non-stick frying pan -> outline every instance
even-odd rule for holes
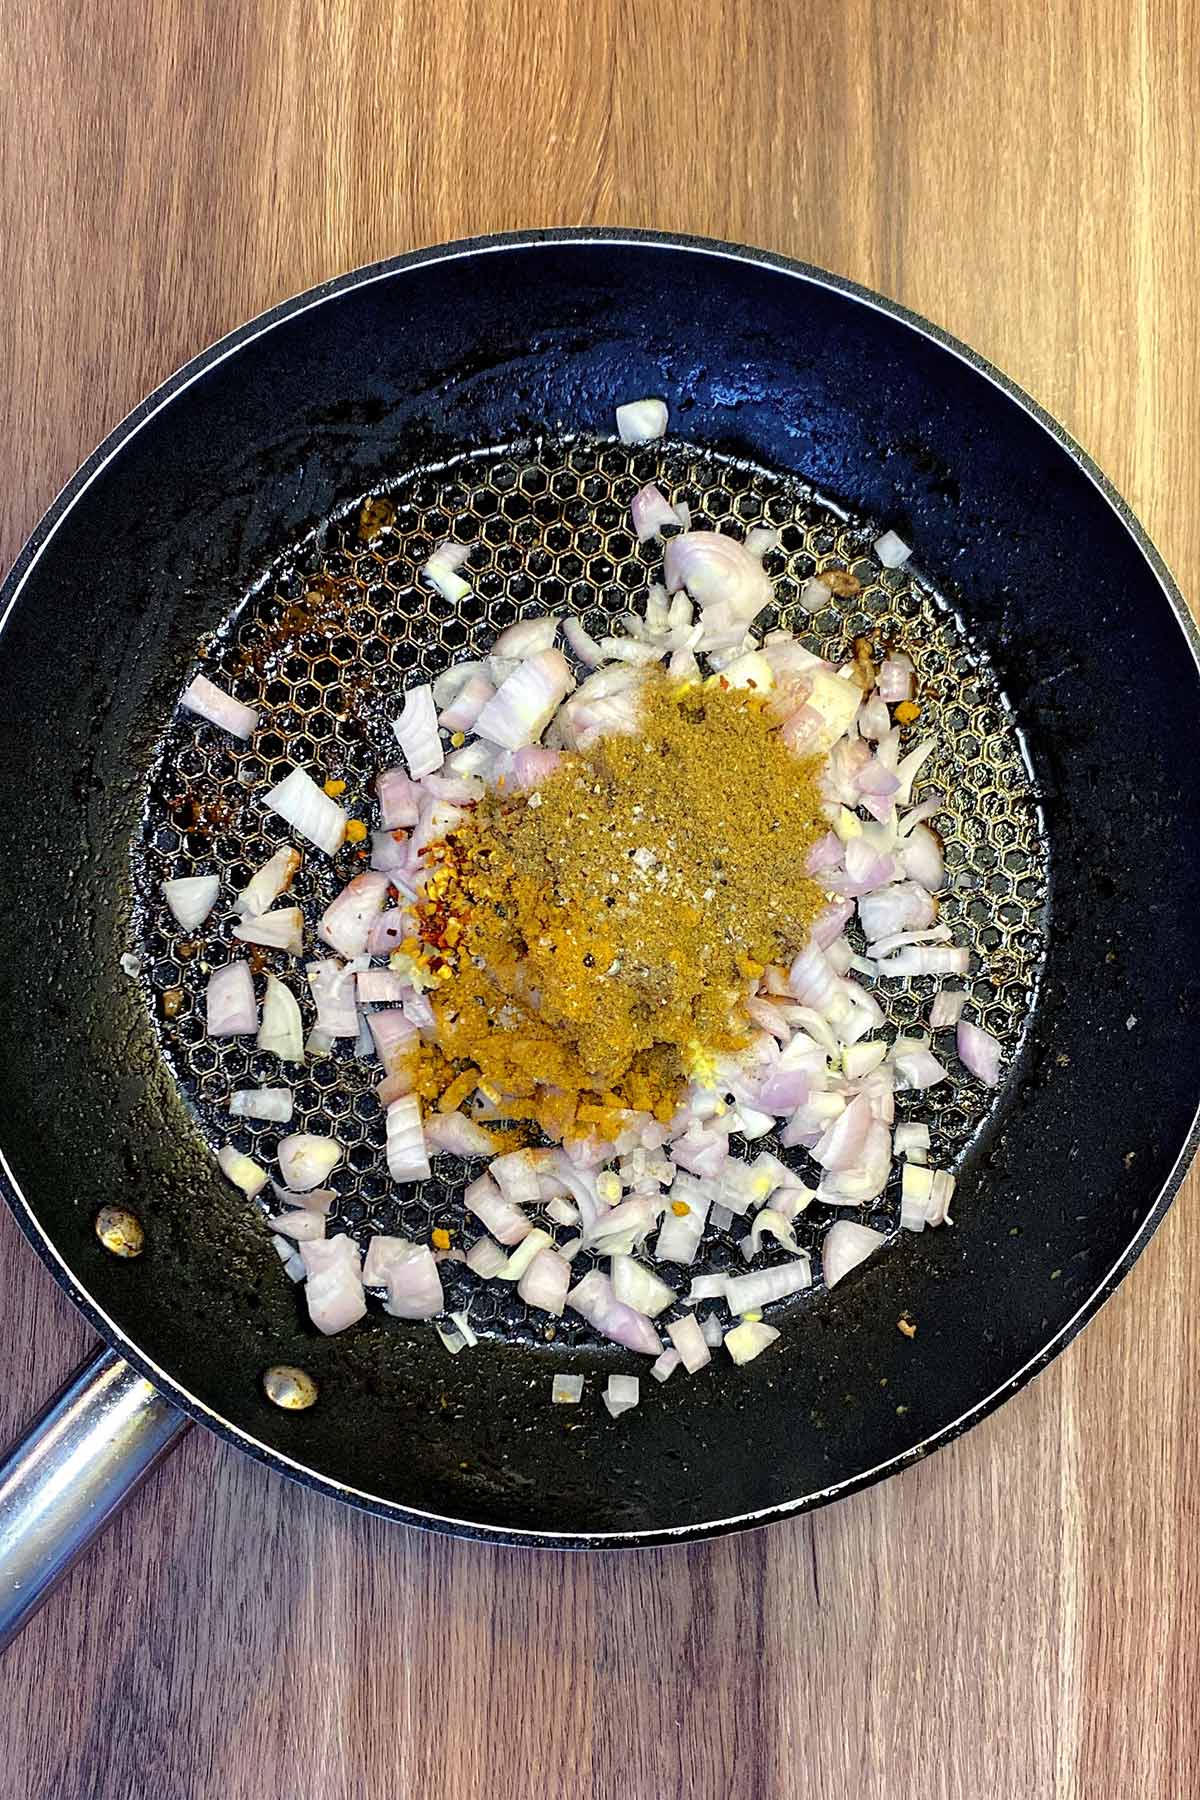
[[[203,354],[146,401],[86,463],[36,530],[4,585],[0,651],[0,840],[4,845],[0,1058],[6,1198],[42,1259],[110,1345],[14,1450],[0,1480],[0,1614],[9,1633],[190,1415],[288,1475],[373,1512],[471,1535],[556,1547],[620,1547],[731,1530],[813,1507],[890,1472],[962,1431],[1047,1363],[1123,1277],[1161,1218],[1197,1140],[1195,919],[1200,911],[1196,637],[1174,584],[1125,505],[1062,429],[980,358],[898,307],[813,269],[733,246],[631,233],[569,232],[486,240],[400,257],[286,303]],[[596,1344],[495,1337],[452,1359],[431,1331],[373,1317],[335,1340],[313,1334],[260,1224],[213,1168],[194,1063],[165,1058],[153,967],[135,979],[121,971],[141,926],[135,873],[162,786],[161,747],[198,648],[295,545],[334,555],[339,512],[362,495],[420,480],[461,456],[509,446],[533,468],[610,433],[614,403],[647,392],[668,398],[675,435],[728,481],[729,504],[799,476],[853,517],[892,526],[916,549],[922,582],[964,660],[945,670],[987,669],[998,742],[1016,731],[1048,868],[1039,872],[1037,993],[1007,1083],[962,1146],[954,1228],[899,1240],[842,1286],[797,1305],[778,1344],[754,1365],[671,1382],[625,1419],[547,1404],[556,1368],[599,1374],[633,1360]],[[409,589],[392,669],[449,661],[478,621],[447,618]],[[968,835],[1004,794],[970,773],[988,727],[947,710],[949,789]],[[305,1368],[321,1395],[308,1411],[273,1405],[261,1378],[279,1364]],[[146,1235],[143,1255],[115,1257],[94,1229],[102,1205],[132,1211]],[[614,575],[583,547],[561,603],[584,607]],[[560,556],[590,518],[565,506]],[[495,520],[535,522],[520,492]],[[569,478],[600,505],[586,465]],[[901,1312],[920,1322],[914,1339],[895,1329]]]

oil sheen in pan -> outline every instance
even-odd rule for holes
[[[693,526],[745,532],[758,524],[779,528],[782,546],[766,558],[777,600],[757,624],[800,629],[808,646],[840,662],[858,633],[905,648],[917,667],[920,727],[938,746],[919,777],[918,794],[941,790],[948,887],[940,916],[973,952],[972,1015],[1015,1051],[1035,1000],[1045,929],[1045,840],[1016,722],[986,662],[970,645],[962,621],[909,570],[881,571],[868,549],[876,533],[797,480],[671,441],[641,449],[568,436],[488,449],[402,475],[281,557],[202,652],[202,671],[262,709],[262,724],[248,746],[181,711],[166,734],[149,791],[133,868],[145,981],[163,1053],[214,1149],[229,1140],[270,1167],[280,1128],[228,1117],[228,1097],[236,1088],[286,1080],[295,1094],[293,1129],[333,1133],[346,1153],[332,1183],[341,1197],[330,1225],[364,1239],[375,1229],[425,1240],[435,1225],[450,1225],[461,1244],[463,1164],[440,1155],[427,1182],[396,1189],[385,1173],[383,1116],[372,1090],[380,1069],[339,1043],[332,1055],[286,1071],[247,1039],[211,1043],[204,1034],[204,988],[210,968],[246,951],[230,939],[229,899],[289,833],[260,797],[295,762],[320,781],[344,778],[347,810],[374,824],[373,775],[399,758],[391,727],[404,688],[486,648],[514,618],[550,609],[576,612],[600,636],[639,599],[661,564],[660,546],[638,546],[629,526],[629,498],[651,476],[691,507]],[[934,1042],[953,1079],[921,1094],[898,1097],[897,1116],[928,1121],[935,1167],[959,1161],[988,1111],[989,1096],[956,1064],[951,1031]],[[450,1262],[442,1266],[448,1308],[467,1306],[477,1331],[578,1344],[592,1329],[570,1314],[550,1328],[515,1298]],[[160,896],[163,878],[217,872],[223,897],[200,935],[181,935]],[[361,862],[347,845],[334,861],[309,848],[292,892],[311,925]],[[445,536],[470,543],[473,595],[455,607],[418,582],[419,567]],[[923,979],[880,992],[889,1032],[922,1029],[936,981]],[[795,601],[806,577],[840,565],[856,589],[809,619]],[[709,1227],[696,1267],[745,1267],[733,1237]],[[263,951],[262,963],[289,979],[310,1025],[312,1015],[301,962]],[[880,1202],[858,1217],[891,1228],[898,1216],[898,1176]],[[797,1221],[797,1235],[812,1250],[832,1215],[819,1206]],[[795,1304],[820,1304],[820,1290]]]

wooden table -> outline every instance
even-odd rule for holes
[[[328,275],[414,244],[523,224],[612,223],[699,231],[785,250],[877,286],[960,334],[1023,383],[1091,449],[1141,515],[1186,589],[1199,592],[1196,243],[1198,26],[1187,0],[896,0],[709,0],[384,4],[163,0],[148,10],[97,0],[0,0],[6,429],[0,490],[0,556],[5,561],[85,452],[144,392],[205,343],[259,309]],[[1193,1184],[1130,1280],[1078,1343],[1019,1399],[930,1463],[825,1513],[736,1540],[638,1557],[562,1558],[463,1546],[383,1526],[307,1495],[196,1432],[4,1662],[0,1792],[65,1800],[523,1796],[998,1800],[1195,1795],[1200,1781],[1196,1628],[1200,1471],[1190,1408],[1200,1370]],[[90,1334],[0,1217],[1,1432],[14,1428],[82,1353]]]

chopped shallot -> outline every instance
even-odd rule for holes
[[[195,931],[207,919],[219,895],[220,882],[218,876],[196,876],[164,881],[161,886],[168,907],[179,926],[185,931]]]

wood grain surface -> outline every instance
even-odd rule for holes
[[[244,317],[333,273],[410,246],[501,227],[592,222],[694,230],[787,251],[878,287],[960,334],[1023,383],[1094,453],[1137,509],[1188,592],[1200,592],[1196,295],[1198,15],[1187,0],[757,0],[621,0],[331,4],[329,0],[160,0],[150,9],[108,0],[0,0],[0,327],[5,398],[0,554],[3,563],[92,444],[169,370]],[[196,1431],[4,1660],[0,1795],[65,1800],[542,1796],[992,1800],[1191,1796],[1200,1791],[1197,1604],[1200,1468],[1192,1405],[1200,1374],[1194,1176],[1141,1265],[1084,1337],[1020,1398],[930,1463],[822,1514],[737,1540],[641,1556],[568,1558],[464,1546],[385,1526],[311,1497]],[[0,1433],[12,1430],[82,1353],[89,1333],[0,1216]]]

